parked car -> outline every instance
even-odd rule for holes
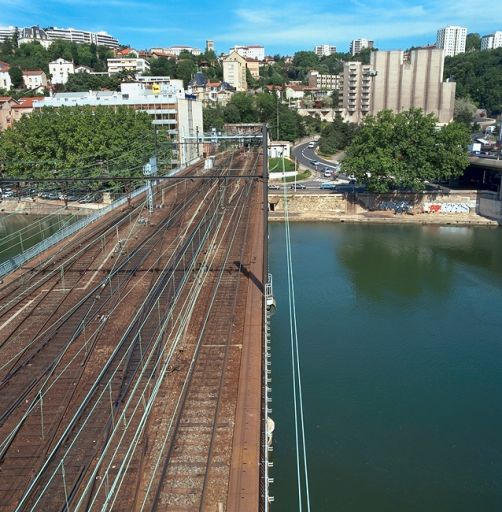
[[[297,183],[290,186],[290,189],[295,190],[305,190],[306,188],[305,184]]]

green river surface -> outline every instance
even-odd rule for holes
[[[62,215],[56,214],[48,215],[0,214],[0,263],[1,263],[25,250],[51,235],[60,229],[78,220],[81,217],[66,214]]]
[[[481,512],[502,511],[502,229],[440,226],[291,223],[291,236],[303,388],[303,398],[312,512]],[[270,223],[269,260],[278,308],[272,318],[272,414],[275,424],[271,493],[275,498],[271,512],[289,512],[298,510],[285,242],[284,224]]]

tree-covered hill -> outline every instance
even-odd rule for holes
[[[444,75],[445,79],[450,79],[456,81],[456,98],[472,99],[478,107],[486,109],[491,116],[502,114],[502,47],[494,50],[473,51],[446,58]]]

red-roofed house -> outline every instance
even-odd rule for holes
[[[23,70],[23,78],[26,89],[37,90],[43,90],[47,85],[47,76],[43,71],[39,69],[33,70]]]
[[[126,57],[132,55],[136,58],[140,57],[139,56],[138,52],[135,50],[131,48],[123,48],[125,49],[117,50],[116,49],[115,55],[118,57]]]
[[[32,113],[34,109],[33,104],[34,101],[39,101],[42,99],[39,97],[24,97],[17,100],[16,104],[12,105],[12,123],[19,121],[23,116],[28,115]]]
[[[12,84],[9,72],[10,67],[9,64],[4,62],[0,61],[0,89],[2,89],[7,91],[11,89],[12,85]]]

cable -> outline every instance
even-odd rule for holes
[[[286,178],[284,177],[283,195],[284,197],[285,220],[286,251],[288,282],[288,296],[290,320],[291,351],[292,359],[292,369],[295,427],[295,435],[297,462],[297,479],[299,503],[299,511],[301,512],[303,507],[301,469],[303,464],[305,495],[306,503],[308,512],[310,512],[310,499],[307,456],[305,433],[302,389],[301,378],[299,349],[295,294],[293,265],[292,258],[289,213],[286,188]],[[300,445],[299,440],[300,434],[298,424],[298,416],[300,420],[302,463],[300,461]],[[282,157],[283,177],[285,170],[284,157]]]

